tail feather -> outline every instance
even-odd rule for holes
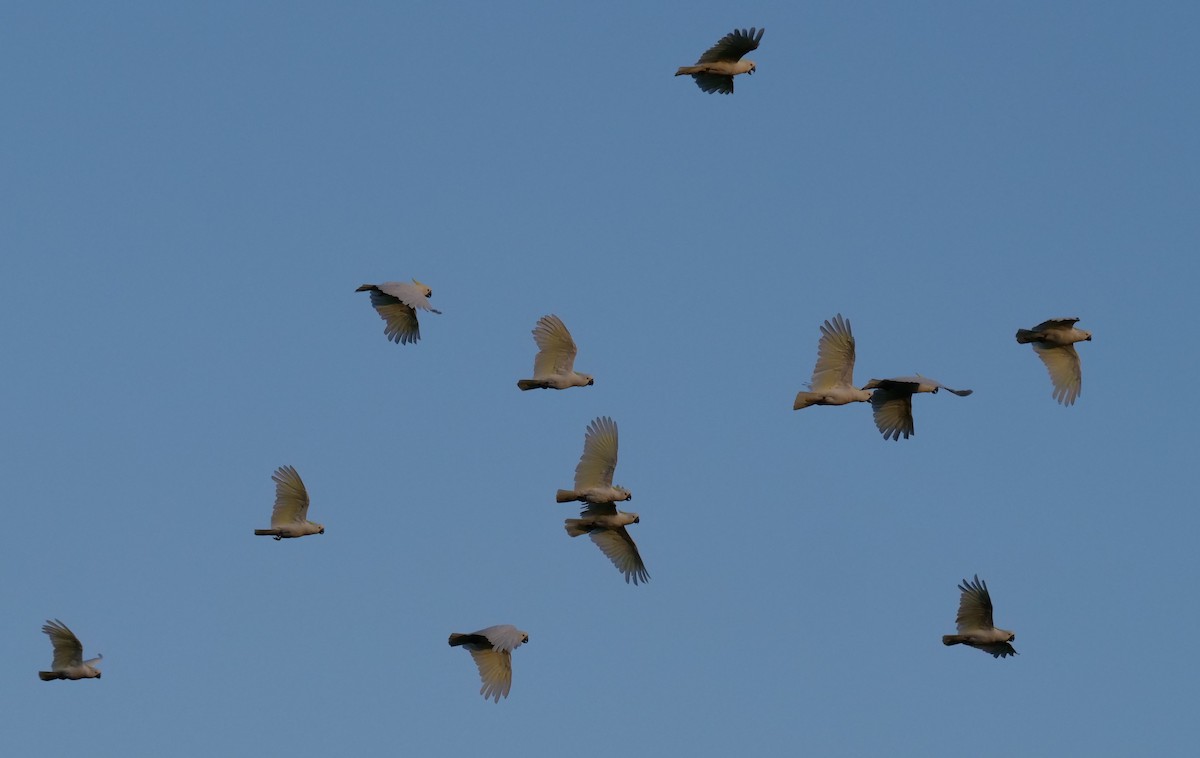
[[[546,388],[545,384],[536,380],[528,379],[518,380],[517,385],[520,390],[524,391],[533,389]]]
[[[1043,336],[1041,333],[1024,329],[1019,329],[1016,334],[1016,341],[1021,344],[1039,341]]]
[[[560,503],[570,502],[576,500],[577,496],[575,492],[570,490],[559,489],[556,493],[556,501]]]
[[[960,635],[944,635],[942,639],[943,645],[950,646],[958,644],[963,644],[967,642],[967,637]]]
[[[58,672],[39,671],[38,673],[41,680],[44,681],[49,681],[63,678],[62,674]]]
[[[459,646],[466,643],[468,635],[459,633],[450,633],[448,642],[450,646]]]
[[[570,537],[575,537],[590,533],[589,525],[584,520],[578,519],[566,519],[564,527]]]
[[[793,406],[793,410],[799,410],[817,403],[821,396],[817,393],[800,391],[797,395]]]
[[[279,530],[275,529],[255,529],[253,533],[257,536],[275,536],[279,534]]]

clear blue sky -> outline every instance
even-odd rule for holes
[[[523,3],[6,3],[0,7],[0,314],[3,381],[0,692],[6,753],[16,756],[586,756],[632,755],[1025,756],[1189,755],[1197,743],[1195,421],[1197,248],[1200,243],[1200,86],[1196,3],[698,3],[676,5]],[[617,482],[630,488],[650,584],[629,586],[591,543],[566,537],[554,489],[570,484],[587,422],[605,414],[621,426]],[[858,337],[857,380],[921,372],[976,394],[916,398],[916,438],[885,443],[865,407],[790,409],[813,367],[820,322],[841,312]],[[1084,394],[1072,409],[1055,405],[1044,367],[1013,332],[1053,316],[1079,316],[1096,339],[1081,346]],[[447,634],[504,622],[527,630],[509,700],[484,703],[469,656],[446,645]],[[532,367],[534,321],[549,312],[566,321],[596,386],[557,393],[516,391]],[[673,73],[734,27],[766,26],[755,76],[738,78],[735,96],[707,95]],[[999,625],[1016,631],[1019,657],[1002,660],[939,642],[953,627],[959,580],[977,573],[990,584]],[[419,345],[392,345],[358,284],[416,277],[430,285],[443,316],[424,315]],[[251,534],[269,522],[274,467],[299,469],[326,535],[277,543]],[[102,681],[40,683],[51,649],[39,626],[61,617],[104,662]]]

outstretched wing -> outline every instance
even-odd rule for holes
[[[1049,319],[1035,326],[1032,331],[1038,332],[1057,329],[1062,330],[1071,329],[1080,320],[1077,316],[1073,318],[1065,318]]]
[[[1075,402],[1081,390],[1081,366],[1079,356],[1073,344],[1057,346],[1047,346],[1035,341],[1033,347],[1048,370],[1054,389],[1053,398],[1064,406],[1070,406]]]
[[[626,583],[632,581],[635,585],[649,581],[649,577],[636,545],[623,525],[614,529],[596,529],[589,533],[591,539],[620,572],[624,574]]]
[[[551,314],[540,318],[532,333],[539,348],[534,365],[534,378],[540,379],[559,374],[568,374],[573,371],[573,366],[577,351],[576,344],[564,324],[556,315]]]
[[[485,699],[492,699],[497,703],[501,696],[507,697],[512,686],[511,652],[492,649],[468,649],[478,669],[482,684],[480,692]]]
[[[902,435],[906,439],[915,433],[912,412],[912,394],[901,386],[897,387],[890,381],[887,386],[880,386],[871,395],[871,403],[875,424],[885,439],[899,440]]]
[[[848,387],[853,385],[852,378],[855,360],[855,344],[849,321],[838,314],[831,320],[826,320],[820,328],[822,335],[819,342],[817,362],[812,375],[811,386],[814,391],[821,391],[839,387]]]
[[[83,648],[81,643],[71,630],[59,620],[48,620],[41,630],[49,636],[53,647],[53,653],[52,670],[58,671],[81,665],[82,661]]]
[[[276,497],[271,522],[273,527],[277,527],[306,520],[309,506],[309,498],[305,487],[295,468],[289,465],[280,467],[273,473],[272,478],[276,485]]]
[[[419,325],[415,309],[426,310],[441,314],[428,303],[427,288],[414,283],[400,282],[387,282],[379,285],[362,285],[355,291],[369,291],[372,305],[385,323],[385,336],[391,341],[401,344],[415,343],[420,340]]]
[[[970,582],[966,580],[958,586],[961,592],[960,603],[956,619],[956,625],[960,634],[965,634],[975,630],[992,630],[993,626],[993,612],[992,603],[986,584],[975,575],[974,580]]]
[[[757,48],[766,29],[736,29],[722,38],[699,58],[698,63],[710,63],[722,61],[738,61],[747,53]]]
[[[618,432],[616,423],[609,417],[598,417],[589,424],[586,432],[584,450],[575,472],[575,490],[583,490],[595,487],[611,487],[618,456]]]

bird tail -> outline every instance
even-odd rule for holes
[[[556,501],[560,503],[570,502],[577,499],[577,495],[575,491],[560,489],[556,493]]]
[[[62,674],[58,672],[49,671],[39,671],[38,673],[41,680],[44,681],[49,681],[63,678]]]
[[[459,633],[450,633],[448,642],[450,646],[459,646],[466,644],[468,635]]]
[[[375,286],[371,284],[364,284],[360,286],[354,291],[358,292],[369,291],[375,289]]]
[[[1043,335],[1039,332],[1023,329],[1019,329],[1016,333],[1016,341],[1021,344],[1024,344],[1037,341],[1042,338]]]
[[[279,530],[275,529],[255,529],[254,534],[258,536],[276,536],[279,534]]]
[[[967,637],[960,635],[944,635],[942,639],[943,645],[950,646],[958,644],[964,644],[968,641]]]
[[[524,379],[517,382],[519,389],[523,391],[540,388],[546,388],[546,384],[537,380],[529,379]]]
[[[802,391],[798,393],[794,402],[793,410],[799,410],[818,403],[817,402],[821,397],[818,393]]]
[[[564,527],[570,537],[577,537],[591,532],[591,524],[582,519],[566,519]]]
[[[683,67],[680,67],[675,74],[675,76],[686,75],[693,75],[697,73],[701,73],[703,69],[701,66],[687,66]]]

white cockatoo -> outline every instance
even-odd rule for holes
[[[62,679],[69,680],[76,680],[102,677],[102,672],[95,667],[103,659],[102,654],[90,660],[83,660],[83,646],[74,633],[58,619],[47,621],[41,630],[50,637],[53,648],[52,671],[39,671],[40,680],[46,681]]]
[[[690,75],[701,90],[707,93],[719,92],[723,94],[731,94],[734,90],[734,76],[745,73],[753,74],[757,65],[751,60],[741,60],[745,54],[757,49],[764,33],[765,29],[740,29],[736,29],[722,38],[702,55],[695,65],[680,67],[674,76]]]
[[[944,389],[958,396],[969,396],[974,390],[958,390],[947,387],[932,379],[918,375],[885,379],[872,379],[861,389],[874,391],[870,399],[876,426],[886,439],[898,440],[902,436],[906,439],[915,434],[912,412],[912,394],[925,392],[936,394],[940,389]]]
[[[618,454],[618,433],[616,424],[610,417],[598,417],[591,422],[586,430],[584,449],[576,469],[573,490],[558,489],[556,495],[557,502],[581,501],[591,504],[602,504],[630,500],[632,496],[629,491],[619,486],[612,485]]]
[[[1073,343],[1092,340],[1091,332],[1073,327],[1080,318],[1062,318],[1044,321],[1031,330],[1019,329],[1016,334],[1016,341],[1021,344],[1032,343],[1037,354],[1047,368],[1054,387],[1053,396],[1061,405],[1068,406],[1074,404],[1081,391],[1081,363]]]
[[[412,283],[404,282],[387,282],[380,284],[363,284],[357,288],[356,292],[370,291],[371,303],[385,323],[385,334],[388,339],[399,344],[416,343],[420,338],[416,309],[427,310],[440,315],[441,311],[432,308],[428,299],[432,294],[432,289],[413,278]]]
[[[1015,633],[1010,631],[993,627],[993,607],[987,585],[975,575],[973,582],[965,580],[958,586],[961,592],[959,608],[956,619],[957,635],[944,635],[942,639],[944,645],[965,644],[991,654],[994,657],[1005,657],[1018,654],[1009,642],[1015,641]]]
[[[627,532],[626,526],[640,522],[640,516],[636,513],[618,511],[613,503],[589,504],[584,507],[580,519],[565,519],[565,529],[571,538],[589,533],[591,539],[625,577],[626,582],[636,584],[647,582],[649,577],[635,542]]]
[[[539,350],[534,362],[534,378],[518,380],[517,385],[523,391],[537,388],[558,390],[574,387],[590,386],[594,384],[594,379],[591,375],[574,372],[573,367],[578,348],[571,335],[559,317],[551,314],[539,319],[532,333]]]
[[[273,473],[272,478],[276,485],[276,497],[269,529],[256,529],[253,534],[261,536],[273,536],[276,540],[301,537],[314,534],[325,534],[323,524],[308,521],[309,496],[303,483],[295,468],[289,465],[280,467]]]
[[[506,624],[493,626],[469,634],[451,633],[449,639],[449,646],[461,646],[468,650],[476,663],[482,683],[480,691],[485,700],[491,698],[498,703],[501,696],[508,698],[512,677],[511,652],[522,644],[529,641],[528,633]]]
[[[819,341],[817,362],[814,368],[809,386],[811,391],[800,391],[795,398],[793,409],[797,410],[814,405],[843,405],[855,402],[865,402],[870,400],[872,395],[870,391],[858,388],[853,382],[853,373],[855,361],[855,342],[849,321],[838,314],[831,320],[826,320],[820,329],[822,335]]]

